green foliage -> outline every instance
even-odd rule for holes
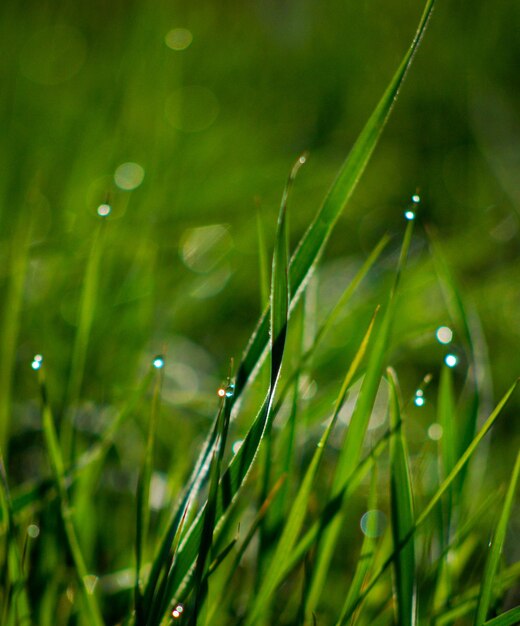
[[[13,176],[0,189],[6,198],[21,200],[19,214],[0,216],[10,238],[0,242],[5,254],[0,344],[0,619],[3,626],[31,624],[64,626],[271,625],[513,625],[520,619],[509,598],[520,579],[520,562],[514,562],[515,497],[520,471],[512,419],[517,383],[501,376],[493,380],[502,397],[496,402],[478,306],[460,285],[449,241],[427,224],[430,207],[415,192],[402,220],[381,219],[343,272],[345,244],[365,229],[353,196],[379,143],[436,3],[427,0],[414,37],[397,68],[373,110],[364,102],[360,110],[367,120],[322,203],[315,205],[324,172],[314,173],[317,192],[299,172],[308,155],[298,158],[283,189],[276,232],[264,207],[232,239],[232,211],[218,225],[202,214],[196,223],[179,214],[184,234],[175,241],[184,270],[171,244],[170,216],[161,206],[180,202],[160,173],[172,149],[185,168],[212,153],[204,184],[193,183],[185,203],[191,207],[214,194],[225,207],[228,190],[213,173],[224,147],[207,133],[219,111],[213,91],[184,81],[181,59],[159,93],[139,55],[147,49],[158,65],[167,62],[150,38],[167,6],[128,3],[132,42],[120,42],[117,30],[110,30],[111,45],[124,45],[136,74],[121,91],[119,138],[108,155],[104,135],[114,119],[101,120],[68,85],[87,45],[78,30],[50,19],[41,6],[24,17],[32,34],[28,48],[17,51],[16,96],[4,112],[12,121],[5,132]],[[18,139],[22,131],[17,119],[29,104],[32,84],[42,87],[34,103],[59,93],[58,116],[49,129],[34,125],[35,154],[28,160],[42,170],[29,181],[17,175]],[[72,110],[82,122],[81,158],[68,164],[66,149],[57,163],[48,158],[45,137],[64,141]],[[175,55],[191,46],[192,31],[175,26],[161,45]],[[145,171],[135,162],[113,165],[138,146],[146,164],[146,219],[136,198]],[[51,205],[41,191],[53,167],[61,169],[60,201]],[[238,278],[247,255],[259,260],[259,281]],[[89,81],[116,68],[100,60]],[[330,163],[319,148],[313,166],[328,171]],[[91,217],[69,209],[85,197]],[[236,368],[231,356],[251,332]],[[278,96],[279,113],[287,124],[292,114]],[[278,182],[279,163],[271,163],[265,174]],[[126,139],[125,127],[141,130],[135,142]],[[312,221],[304,211],[306,196],[315,209]],[[220,19],[220,12],[208,6],[201,14]],[[7,4],[6,13],[21,20],[17,7]],[[194,149],[189,136],[201,138],[199,155]],[[298,34],[284,31],[284,46]],[[117,2],[109,9],[122,21]],[[240,158],[228,149],[238,171]],[[250,320],[261,311],[254,331]],[[507,423],[509,442],[500,429]],[[10,30],[3,35],[15,46]]]

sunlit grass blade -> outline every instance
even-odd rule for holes
[[[265,239],[264,228],[261,213],[259,209],[257,209],[257,233],[258,243],[259,263],[260,285],[261,306],[263,311],[269,306],[269,272],[267,247]]]
[[[405,438],[403,434],[398,385],[396,376],[393,370],[389,368],[388,375],[390,386],[390,426],[396,431],[390,442],[390,471],[392,531],[394,550],[398,548],[414,527],[414,512],[409,460]],[[416,610],[415,549],[412,537],[403,548],[397,551],[394,563],[395,587],[397,602],[397,623],[401,626],[413,626],[416,622]]]
[[[102,218],[101,222],[95,230],[90,250],[84,277],[78,316],[78,322],[71,360],[70,373],[67,385],[64,405],[65,413],[61,428],[60,439],[63,452],[63,457],[66,467],[72,462],[75,455],[74,428],[74,416],[79,398],[83,379],[88,347],[95,309],[100,275],[100,266],[104,245],[106,221]]]
[[[159,417],[161,388],[163,380],[163,371],[164,362],[162,357],[157,357],[156,362],[159,366],[157,370],[156,379],[153,392],[146,447],[138,482],[136,502],[136,539],[135,543],[136,561],[135,596],[136,619],[138,623],[144,623],[141,588],[141,570],[144,552],[146,546],[150,519],[150,487],[152,475],[155,443]]]
[[[489,620],[484,623],[484,626],[514,626],[520,623],[520,607],[516,607],[512,609],[501,615]]]
[[[353,605],[359,594],[363,584],[373,563],[377,542],[377,529],[373,526],[377,524],[377,518],[374,516],[369,516],[368,523],[354,574],[336,626],[343,626],[347,624],[346,615],[351,615]],[[377,464],[374,463],[372,473],[367,507],[367,511],[375,511],[377,507]]]
[[[204,519],[199,550],[194,574],[193,591],[194,600],[189,618],[191,625],[196,626],[199,613],[207,593],[207,581],[206,577],[210,564],[210,553],[212,545],[217,511],[218,487],[221,471],[221,467],[227,439],[231,407],[231,402],[224,396],[218,430],[218,439],[213,456],[210,471],[210,482],[207,502],[204,513]]]
[[[0,337],[0,448],[7,455],[8,446],[6,445],[8,440],[10,423],[12,386],[16,350],[18,338],[24,287],[29,256],[29,243],[32,229],[25,216],[21,215],[16,230],[11,242],[11,257],[9,263],[10,272],[8,288],[2,303],[2,325]]]
[[[501,399],[469,446],[458,460],[450,473],[443,481],[422,511],[416,518],[414,526],[411,530],[403,539],[399,547],[391,553],[371,579],[366,588],[358,599],[358,603],[362,601],[375,585],[386,570],[393,562],[398,552],[404,548],[429,516],[440,500],[460,474],[472,456],[482,440],[492,427],[496,421],[505,405],[516,388],[518,381],[517,379]]]
[[[44,367],[41,363],[37,371],[41,394],[43,425],[43,431],[48,455],[57,489],[61,519],[67,543],[73,562],[82,596],[86,616],[92,626],[102,626],[104,623],[95,593],[88,585],[88,572],[84,558],[77,536],[69,503],[65,475],[65,467],[48,397],[44,374]]]
[[[219,484],[218,496],[215,500],[215,521],[217,522],[225,511],[235,499],[246,478],[255,459],[266,429],[269,425],[273,399],[280,373],[286,337],[290,294],[288,263],[287,201],[290,187],[299,168],[304,161],[301,157],[291,171],[282,198],[272,262],[270,315],[271,335],[271,360],[270,383],[266,397],[259,412],[245,438],[238,452],[232,459]],[[188,530],[179,547],[175,568],[170,568],[161,589],[160,597],[152,598],[157,585],[155,579],[149,587],[149,600],[152,607],[153,618],[150,622],[151,626],[162,618],[173,598],[183,584],[197,557],[202,538],[205,514],[203,508]],[[236,388],[235,383],[227,405],[231,411]],[[152,571],[161,567],[155,561]]]
[[[493,596],[493,586],[504,544],[508,524],[513,504],[515,492],[520,472],[520,451],[517,456],[515,464],[498,523],[492,539],[486,563],[476,615],[475,626],[481,626],[485,622]]]
[[[347,157],[315,218],[301,240],[291,260],[290,269],[290,280],[292,292],[291,309],[295,306],[312,272],[324,250],[333,228],[352,194],[376,146],[421,39],[425,31],[428,20],[432,12],[435,0],[428,0],[411,45],[402,60],[375,109],[371,115]],[[268,343],[269,331],[268,314],[263,314],[242,359],[237,376],[237,400],[260,362]]]
[[[245,623],[249,626],[255,623],[263,613],[267,612],[270,598],[282,580],[281,576],[284,572],[286,563],[296,543],[307,513],[308,502],[317,472],[329,438],[335,424],[350,385],[365,354],[372,331],[377,310],[370,323],[367,331],[345,377],[336,401],[332,417],[318,444],[289,513],[288,518],[276,547],[269,567],[265,573],[262,585],[257,593],[252,607]]]
[[[405,265],[413,231],[413,221],[409,221],[406,228],[398,264],[388,303],[380,326],[377,331],[373,346],[369,356],[366,371],[344,440],[333,478],[331,499],[335,500],[342,493],[361,457],[363,442],[384,369],[384,362],[392,326],[400,277]],[[307,611],[309,615],[314,612],[325,584],[328,569],[343,522],[343,515],[341,509],[324,532],[319,544],[313,578],[307,598]]]

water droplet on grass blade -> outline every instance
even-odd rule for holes
[[[153,363],[152,363],[154,368],[158,369],[162,369],[164,366],[164,358],[160,355],[159,355],[154,358]]]
[[[36,371],[37,370],[39,370],[42,366],[43,362],[43,358],[41,354],[36,354],[33,358],[33,360],[31,364],[32,369]]]
[[[99,206],[97,210],[97,214],[101,217],[105,217],[109,215],[111,212],[111,206],[105,203]]]
[[[448,354],[445,358],[445,362],[448,367],[453,368],[457,365],[458,361],[458,359],[456,355],[452,354]]]
[[[437,423],[433,423],[429,426],[428,431],[428,437],[432,440],[437,441],[441,439],[443,435],[443,428],[441,424]]]
[[[192,33],[188,29],[182,28],[174,28],[167,33],[165,37],[165,44],[171,49],[176,51],[180,51],[184,50],[189,47],[192,42],[193,38]]]
[[[361,517],[360,526],[363,533],[370,538],[375,538],[382,535],[386,526],[386,516],[381,510],[369,510]]]
[[[142,166],[133,162],[127,162],[118,166],[115,172],[114,177],[115,182],[118,187],[123,190],[128,191],[132,190],[138,187],[143,181],[145,172]]]
[[[418,194],[414,194],[412,197],[412,202],[415,204],[419,204],[421,200],[420,196]]]
[[[172,614],[172,618],[176,619],[180,618],[184,610],[184,606],[183,605],[179,603],[175,607],[172,611],[171,616]]]
[[[448,326],[442,326],[437,329],[436,333],[436,337],[438,341],[442,344],[449,344],[452,340],[453,336],[453,332]]]
[[[30,524],[27,529],[27,533],[30,538],[34,539],[38,537],[40,533],[40,528],[35,524]]]
[[[414,404],[419,407],[420,407],[424,406],[425,402],[425,400],[423,396],[416,395],[415,399],[414,400]]]
[[[413,211],[409,210],[406,210],[404,214],[405,218],[409,221],[411,221],[415,219],[415,214]]]

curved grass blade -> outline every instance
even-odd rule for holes
[[[271,299],[270,313],[271,327],[271,361],[270,384],[265,400],[238,452],[232,459],[219,484],[218,497],[215,503],[215,517],[216,523],[236,498],[239,490],[244,483],[255,459],[266,429],[269,423],[274,395],[279,378],[286,338],[290,293],[288,266],[287,201],[291,185],[298,170],[304,161],[301,157],[291,171],[282,197],[272,264]],[[188,530],[179,547],[175,567],[170,567],[158,596],[153,597],[156,588],[150,586],[152,625],[162,618],[173,598],[185,581],[197,557],[198,548],[201,544],[204,518],[203,508]],[[233,404],[234,394],[229,400],[230,411]]]
[[[508,524],[513,504],[515,492],[520,472],[520,451],[517,456],[514,468],[499,520],[491,544],[486,563],[476,615],[475,626],[481,626],[485,622],[492,598],[494,582],[503,548]]]
[[[352,614],[352,607],[361,590],[363,584],[373,563],[374,559],[377,541],[377,533],[375,528],[373,528],[373,524],[377,522],[375,517],[371,517],[363,541],[355,572],[339,617],[336,626],[343,626],[348,623],[344,616]],[[372,511],[376,509],[377,505],[377,464],[374,463],[372,474],[367,507],[367,511]]]
[[[514,626],[520,623],[520,607],[516,607],[503,614],[485,622],[483,626]]]
[[[377,309],[372,318],[367,331],[345,377],[339,394],[336,401],[332,417],[318,444],[309,466],[290,510],[287,521],[273,555],[271,563],[264,576],[263,582],[257,594],[246,622],[246,626],[252,626],[268,609],[270,597],[281,582],[286,563],[292,552],[304,522],[307,511],[308,503],[316,474],[325,450],[326,445],[344,402],[348,390],[352,381],[365,354],[375,321]]]
[[[412,488],[406,442],[402,432],[402,423],[397,378],[394,371],[389,367],[388,376],[390,384],[390,425],[396,431],[390,442],[390,459],[391,509],[393,544],[396,557],[394,562],[395,584],[397,603],[397,623],[401,626],[413,626],[416,622],[416,591],[415,568],[415,551],[413,537],[402,549],[397,550],[403,540],[410,532],[414,525],[414,518]]]
[[[397,269],[386,310],[379,328],[370,354],[366,371],[341,450],[336,468],[332,485],[331,500],[342,501],[340,494],[344,493],[344,489],[357,465],[361,455],[364,438],[381,380],[396,304],[396,300],[400,279],[406,260],[413,230],[413,221],[409,221],[406,228]],[[333,520],[324,531],[319,545],[314,573],[307,598],[307,615],[314,612],[324,586],[329,566],[343,522],[343,515],[340,509]]]
[[[88,572],[82,551],[78,540],[71,509],[69,505],[65,476],[63,459],[48,397],[44,374],[44,368],[41,364],[38,370],[38,380],[40,385],[43,419],[43,431],[48,454],[57,489],[61,517],[66,539],[75,569],[82,595],[86,618],[92,626],[103,626],[104,623],[95,593],[88,585]]]
[[[505,405],[516,388],[519,380],[516,380],[499,402],[469,446],[458,460],[453,469],[440,485],[420,515],[416,517],[414,526],[401,542],[401,544],[389,556],[374,575],[363,592],[358,599],[358,603],[362,602],[384,573],[394,560],[398,552],[403,549],[422,525],[437,505],[442,497],[462,471],[482,440],[495,423]]]
[[[364,127],[339,172],[315,218],[302,238],[291,260],[289,273],[292,290],[291,309],[295,306],[325,248],[331,233],[345,206],[352,194],[376,146],[421,39],[434,6],[435,0],[428,0],[411,45],[380,100]],[[268,344],[269,328],[268,316],[266,312],[261,318],[244,354],[237,375],[236,399],[238,399],[247,384],[253,376],[262,359]]]

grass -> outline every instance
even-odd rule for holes
[[[110,272],[117,217],[103,210],[87,242],[68,368],[63,382],[54,370],[52,345],[25,365],[38,403],[21,405],[36,414],[38,443],[33,450],[35,467],[23,481],[27,459],[16,440],[13,415],[20,416],[16,371],[34,223],[17,222],[10,259],[2,328],[0,398],[0,613],[3,626],[28,624],[162,626],[176,622],[193,626],[292,624],[505,625],[519,623],[519,608],[512,605],[520,577],[520,561],[505,557],[520,469],[520,456],[489,441],[492,428],[505,418],[518,381],[500,381],[501,399],[488,407],[490,379],[479,330],[444,254],[442,240],[429,229],[423,232],[419,197],[405,208],[397,239],[385,234],[372,249],[330,309],[315,300],[321,262],[334,231],[378,143],[431,16],[435,0],[428,0],[411,44],[346,159],[316,215],[291,252],[296,174],[307,158],[298,158],[283,191],[270,265],[264,218],[259,215],[260,298],[264,309],[236,367],[232,359],[227,376],[210,401],[189,407],[168,400],[168,380],[180,354],[161,349],[140,368],[123,391],[107,374],[99,384],[91,361],[99,330],[106,274]],[[407,335],[399,326],[401,313],[409,307],[407,277],[420,254],[415,245],[420,237],[429,242],[428,257],[458,340],[431,373],[413,371],[414,386],[400,382],[407,363],[398,356]],[[493,473],[484,480],[482,469],[499,455],[511,472],[506,486]],[[337,338],[341,347],[334,357],[334,375],[320,378],[322,356],[335,353],[326,343]],[[369,286],[377,272],[384,277],[374,301]],[[348,341],[340,336],[340,319],[347,319]],[[92,414],[106,418],[89,429]],[[309,390],[317,379],[321,382],[315,396]],[[363,314],[353,314],[356,301]]]

